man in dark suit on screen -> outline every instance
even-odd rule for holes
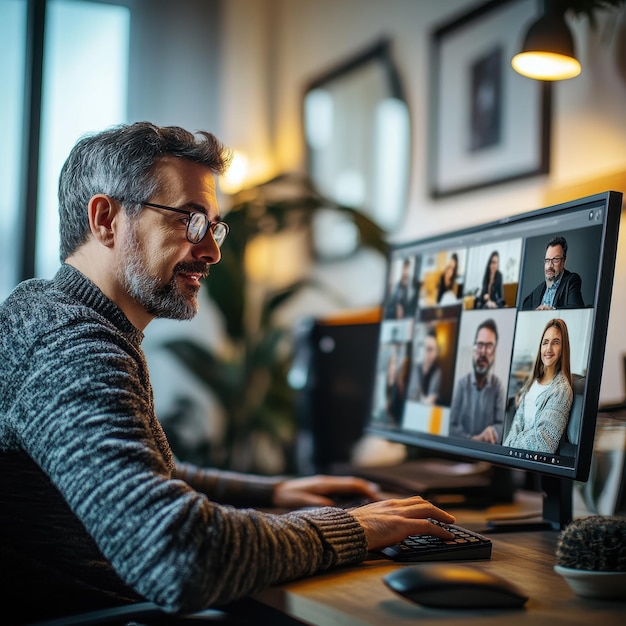
[[[567,256],[567,240],[560,236],[550,240],[546,246],[544,262],[545,281],[538,285],[523,301],[522,310],[543,310],[565,308],[581,308],[585,306],[581,291],[582,280],[579,274],[568,271],[565,267]]]

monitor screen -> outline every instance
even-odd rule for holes
[[[379,340],[372,409],[367,431],[392,440],[444,453],[537,472],[544,476],[586,481],[588,476],[595,430],[622,201],[621,193],[607,192],[473,227],[391,247]]]

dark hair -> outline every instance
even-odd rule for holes
[[[490,267],[492,259],[496,256],[499,260],[499,252],[495,249],[490,255],[485,270],[483,278],[483,287],[484,291],[488,286],[489,284],[490,274]]]
[[[557,236],[550,240],[546,245],[546,251],[549,247],[553,247],[559,245],[562,247],[563,253],[563,258],[566,259],[567,257],[568,244],[565,238],[561,236]]]
[[[498,341],[498,334],[496,322],[492,318],[488,318],[481,322],[477,328],[475,336],[475,342],[482,327],[492,331],[495,335],[496,341],[496,345]]]
[[[215,136],[205,131],[194,134],[179,127],[160,127],[147,122],[140,122],[132,124],[116,126],[80,139],[71,151],[61,171],[59,182],[60,256],[62,262],[87,240],[90,234],[87,207],[90,199],[97,194],[105,194],[117,199],[140,201],[149,199],[158,190],[159,184],[156,167],[161,160],[167,157],[183,158],[206,166],[215,174],[222,174],[228,166],[231,155]],[[138,213],[141,207],[137,204],[124,207],[130,216]]]
[[[458,254],[455,252],[453,252],[450,257],[450,260],[454,261],[455,265],[455,276],[457,275],[458,269],[458,261],[459,263]]]
[[[425,338],[429,338],[427,337],[433,338],[437,343],[438,338],[437,333],[435,328],[431,326],[431,327],[428,328],[426,333]]]

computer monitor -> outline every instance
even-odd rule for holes
[[[461,230],[393,246],[390,251],[388,277],[379,336],[372,410],[366,430],[383,438],[465,459],[487,461],[496,465],[526,470],[541,475],[544,494],[543,518],[553,527],[563,527],[572,517],[571,480],[587,481],[591,462],[617,246],[622,194],[607,192]]]

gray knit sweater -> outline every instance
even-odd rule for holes
[[[362,561],[366,554],[365,533],[352,515],[333,507],[276,515],[215,503],[215,499],[235,504],[268,505],[273,482],[177,465],[154,412],[152,391],[141,343],[143,336],[99,289],[75,269],[64,264],[52,281],[33,280],[22,283],[0,307],[0,553],[5,611],[20,606],[17,612],[30,618],[54,615],[147,599],[172,612],[189,612],[226,603],[274,584],[335,566]]]

